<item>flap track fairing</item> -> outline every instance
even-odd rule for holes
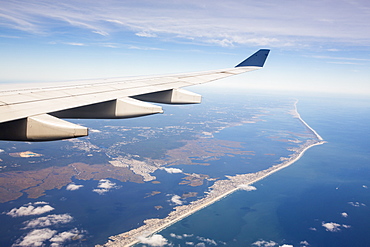
[[[194,104],[201,103],[201,100],[202,96],[198,94],[182,89],[176,88],[178,89],[173,89],[162,91],[145,94],[134,96],[133,97],[133,98],[145,101],[160,103],[171,104]]]
[[[162,107],[130,98],[124,98],[110,101],[89,105],[65,110],[52,113],[52,115],[61,118],[73,118],[96,119],[113,119],[130,118],[137,117],[159,113],[163,113]]]
[[[66,139],[80,137],[88,135],[88,128],[68,122],[57,118],[47,114],[42,114],[40,115],[33,116],[26,118],[12,121],[0,124],[0,139],[3,140],[26,141],[48,141]]]

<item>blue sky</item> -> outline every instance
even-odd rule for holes
[[[206,86],[289,91],[298,90],[323,92],[356,93],[370,95],[370,1],[346,0],[277,1],[273,0],[259,1],[214,0],[210,1],[193,0],[151,1],[141,1],[110,0],[98,1],[76,0],[72,1],[64,0],[55,1],[39,0],[16,1],[12,0],[0,0],[0,82],[20,82],[49,81],[174,73],[217,69],[232,67],[259,48],[270,48],[271,52],[264,69],[216,82]]]

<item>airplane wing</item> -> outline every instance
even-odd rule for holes
[[[261,49],[233,68],[202,72],[178,74],[163,76],[133,77],[78,81],[64,83],[42,84],[37,85],[31,84],[22,87],[12,88],[0,86],[0,140],[25,141],[45,141],[58,140],[79,137],[88,135],[88,128],[68,122],[60,118],[77,118],[104,119],[127,118],[142,116],[163,112],[161,107],[147,102],[153,102],[171,104],[189,104],[201,102],[201,96],[180,88],[203,83],[262,68],[269,53],[268,49]]]

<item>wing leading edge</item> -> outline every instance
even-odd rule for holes
[[[233,68],[209,71],[161,76],[119,78],[92,80],[53,84],[30,85],[20,88],[0,89],[0,140],[25,141],[48,141],[79,137],[88,135],[88,129],[84,127],[65,121],[59,118],[98,118],[105,119],[128,118],[154,114],[163,112],[162,107],[147,103],[152,102],[171,104],[192,104],[201,102],[201,96],[183,89],[183,87],[209,82],[230,76],[262,68],[270,50],[261,49]]]

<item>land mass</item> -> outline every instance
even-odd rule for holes
[[[239,142],[211,139],[200,138],[195,140],[182,141],[183,146],[175,149],[170,150],[165,154],[166,158],[162,160],[145,158],[141,161],[134,157],[129,156],[125,157],[120,156],[108,162],[110,164],[98,164],[74,163],[61,167],[50,167],[43,169],[31,171],[21,171],[0,173],[0,203],[15,200],[25,194],[30,198],[36,198],[45,195],[45,191],[55,189],[60,189],[72,182],[72,179],[88,180],[92,179],[97,180],[109,178],[116,179],[123,182],[129,181],[139,183],[150,181],[158,183],[160,181],[153,181],[157,178],[151,174],[162,167],[170,166],[178,164],[195,165],[208,165],[207,161],[218,159],[223,156],[240,154],[247,155],[253,155],[253,151],[240,151],[241,145]],[[209,175],[195,174],[186,174],[181,183],[193,186],[198,186],[203,184],[203,180],[209,178]],[[27,151],[28,152],[10,153],[14,157],[39,157],[43,155]]]
[[[303,120],[297,110],[296,106],[298,101],[296,101],[294,105],[294,110],[290,111],[294,118],[298,118],[307,129],[316,138],[308,140],[299,147],[294,149],[294,153],[287,157],[281,159],[281,163],[270,167],[267,169],[254,173],[243,174],[232,176],[226,176],[227,179],[216,181],[209,189],[209,191],[206,196],[187,205],[176,206],[168,216],[163,219],[154,218],[145,220],[143,226],[115,236],[111,236],[109,241],[104,245],[105,247],[122,246],[131,246],[140,242],[139,238],[150,236],[187,217],[195,212],[200,210],[229,195],[240,189],[250,190],[252,184],[288,166],[292,164],[301,158],[306,150],[314,146],[323,144],[325,142],[322,137]]]
[[[0,201],[1,203],[17,199],[26,193],[29,198],[37,198],[44,195],[46,190],[56,189],[54,188],[60,189],[72,182],[72,178],[83,180],[88,180],[92,179],[97,180],[103,179],[109,177],[124,182],[129,181],[139,183],[143,183],[142,177],[133,173],[130,169],[121,167],[115,167],[109,164],[97,165],[90,165],[82,163],[73,163],[64,167],[51,167],[35,171],[24,171],[0,173]]]

